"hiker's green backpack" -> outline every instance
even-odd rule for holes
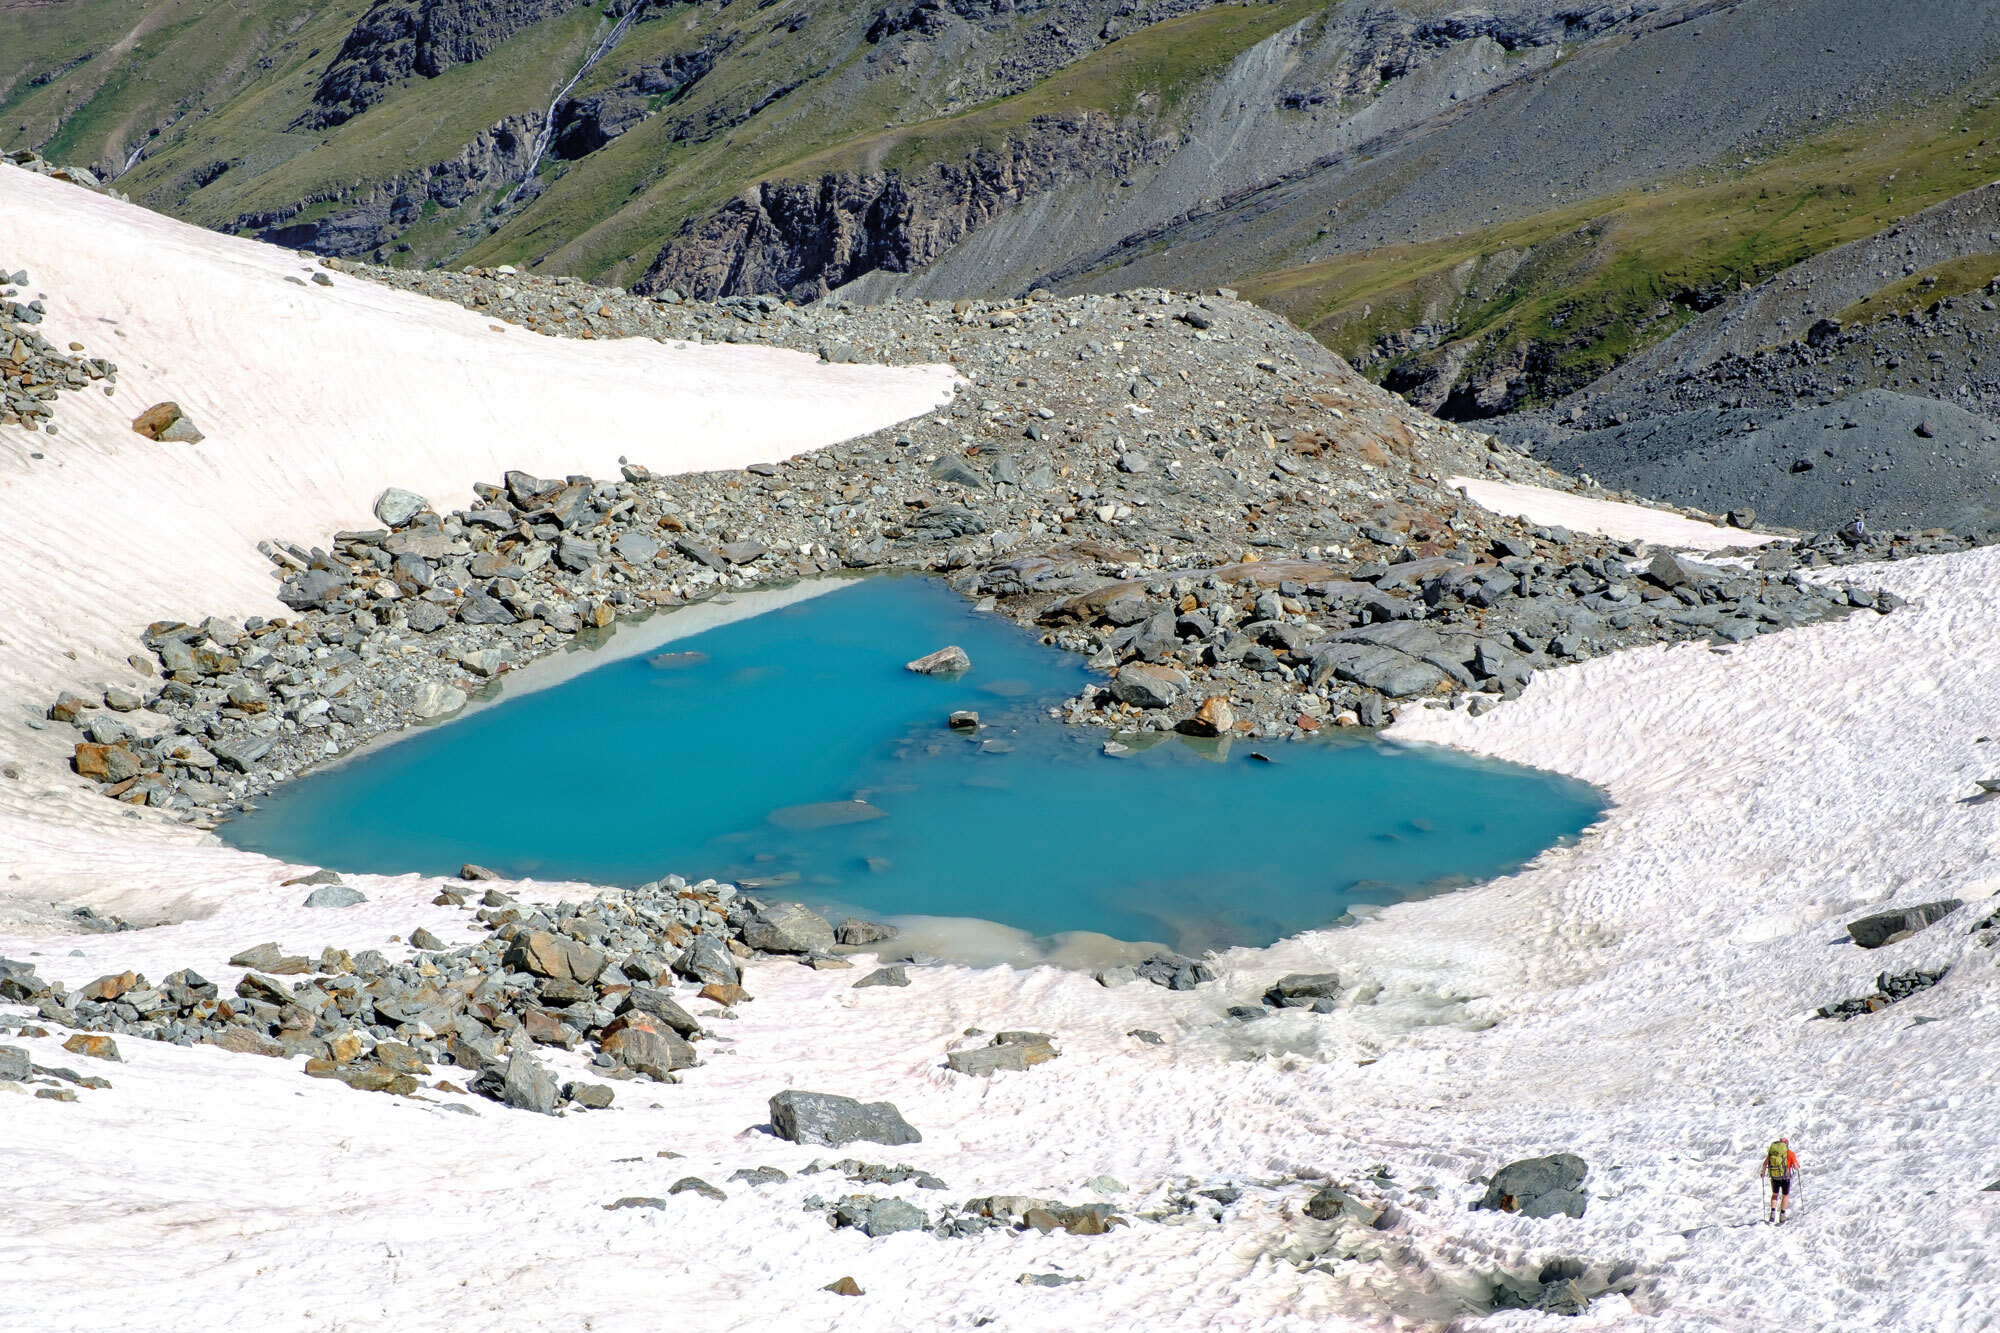
[[[1787,1176],[1789,1152],[1787,1144],[1782,1141],[1772,1142],[1767,1152],[1767,1172],[1772,1179],[1782,1179]]]

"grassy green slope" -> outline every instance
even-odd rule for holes
[[[663,114],[571,167],[522,215],[467,256],[482,263],[533,263],[629,282],[688,218],[702,216],[733,194],[758,180],[810,180],[830,171],[917,170],[930,163],[962,160],[982,146],[997,145],[1037,116],[1090,109],[1158,124],[1171,122],[1188,94],[1257,42],[1327,5],[1325,0],[1285,0],[1277,4],[1225,5],[1151,26],[1085,57],[1022,93],[951,115],[893,124],[913,100],[907,83],[891,78],[843,78],[873,49],[857,42],[828,56],[829,39],[800,45],[831,65],[815,88],[792,95],[796,100],[701,144],[677,145],[670,138],[677,116]],[[703,82],[683,115],[730,103],[732,97],[811,72],[785,60],[780,48],[750,53],[737,49],[728,65]],[[688,45],[707,30],[691,19],[683,30]],[[815,11],[815,23],[838,21],[837,16]],[[865,24],[849,21],[846,31],[858,33]]]
[[[1813,254],[1867,235],[2000,174],[2000,102],[1984,101],[1867,119],[1829,129],[1750,166],[1694,173],[1648,188],[1579,203],[1425,245],[1390,247],[1241,278],[1243,294],[1283,313],[1377,377],[1411,375],[1439,354],[1431,349],[1382,360],[1374,356],[1382,336],[1423,323],[1450,322],[1452,340],[1481,339],[1473,369],[1528,352],[1541,398],[1578,388],[1694,317],[1696,311],[1743,284],[1755,283]],[[1505,269],[1523,254],[1529,258],[1510,276],[1482,290],[1480,274]]]
[[[323,22],[329,14],[359,13],[359,2],[333,6],[290,0],[69,0],[57,7],[0,8],[0,145],[36,145],[57,161],[122,164],[132,149],[175,120],[222,103],[243,88],[268,82],[272,68],[302,54],[327,30],[344,31],[344,24]]]

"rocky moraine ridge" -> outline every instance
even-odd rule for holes
[[[378,528],[338,532],[321,545],[275,539],[263,544],[291,617],[156,622],[130,663],[142,679],[63,694],[49,716],[80,731],[72,764],[114,797],[206,824],[261,791],[385,731],[451,716],[505,672],[639,615],[731,590],[848,570],[928,570],[1106,673],[1061,710],[1069,721],[1126,733],[1299,737],[1337,726],[1378,726],[1409,703],[1484,708],[1518,693],[1537,670],[1638,644],[1688,639],[1722,644],[1860,609],[1892,611],[1892,595],[1802,575],[1800,568],[1952,548],[1948,536],[1825,535],[1723,566],[1495,516],[1443,483],[1457,472],[1563,484],[1494,440],[1424,419],[1283,323],[1228,296],[1159,292],[994,304],[789,307],[767,297],[696,306],[500,272],[414,275],[375,269],[372,274],[553,335],[765,342],[844,361],[955,362],[970,382],[954,403],[922,419],[810,455],[724,473],[663,477],[629,462],[620,481],[508,474],[456,509],[392,488],[377,502]]]
[[[115,393],[117,366],[107,359],[84,356],[85,344],[73,341],[60,350],[37,330],[46,312],[45,300],[29,292],[30,272],[9,263],[6,253],[0,253],[0,426],[17,426],[28,432],[61,433],[53,418],[61,393],[82,391],[98,383],[107,397]],[[1,162],[121,199],[117,192],[102,186],[91,172],[80,168],[57,166],[28,150],[0,154]]]

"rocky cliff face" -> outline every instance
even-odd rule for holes
[[[575,160],[593,153],[651,116],[657,100],[677,101],[714,69],[717,59],[731,48],[733,40],[723,36],[689,51],[674,52],[638,66],[603,93],[564,100],[558,107],[551,147],[558,159]]]
[[[667,245],[634,289],[647,294],[672,289],[701,299],[764,293],[811,300],[863,274],[876,271],[907,272],[927,264],[1000,213],[1029,198],[1088,175],[1122,171],[1165,152],[1168,147],[1097,113],[1037,118],[999,150],[984,150],[959,163],[940,163],[920,173],[832,174],[807,182],[761,182]]]
[[[232,230],[252,232],[260,239],[291,248],[344,256],[361,256],[386,246],[421,217],[427,202],[448,209],[457,208],[479,194],[523,179],[532,160],[534,144],[545,120],[544,112],[530,112],[508,118],[480,134],[456,157],[411,174],[398,176],[353,193],[310,198],[293,208],[275,212],[246,214],[237,220]],[[327,202],[341,205],[336,211],[305,221],[297,220],[302,213]]]
[[[343,123],[382,99],[394,85],[414,76],[434,77],[453,66],[477,60],[523,29],[575,7],[582,0],[376,0],[348,35],[314,93],[312,108],[295,122],[297,128],[322,129]]]

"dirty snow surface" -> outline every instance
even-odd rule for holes
[[[908,989],[851,989],[856,975],[767,961],[748,970],[750,993],[678,1085],[618,1083],[615,1109],[550,1118],[431,1090],[403,1099],[304,1077],[296,1062],[125,1039],[119,1065],[61,1051],[61,1034],[3,1041],[112,1084],[67,1104],[1,1091],[0,1256],[6,1307],[43,1329],[1393,1329],[1980,1329],[1995,1323],[2000,1101],[1993,1076],[2000,973],[1975,930],[1999,881],[2000,806],[1974,800],[1976,778],[2000,773],[2000,550],[1863,570],[1911,605],[1712,649],[1640,650],[1541,675],[1522,699],[1484,715],[1409,709],[1392,733],[1556,768],[1603,786],[1616,802],[1600,827],[1508,879],[1384,910],[1363,923],[1217,959],[1218,983],[1179,993],[1049,969],[914,967]],[[603,470],[617,438],[393,439],[384,426],[310,481],[331,439],[303,428],[286,449],[234,402],[232,369],[218,355],[185,390],[216,449],[183,456],[210,498],[159,473],[156,493],[120,478],[149,465],[117,414],[148,398],[142,365],[170,366],[166,336],[123,357],[118,410],[60,437],[63,472],[5,454],[10,544],[24,523],[53,556],[0,564],[5,745],[28,752],[27,710],[196,581],[214,579],[219,610],[259,610],[235,550],[297,485],[304,527],[361,521],[367,497],[420,462],[431,485],[520,466]],[[230,989],[229,955],[266,939],[296,950],[383,948],[421,924],[455,945],[468,939],[465,913],[431,905],[436,880],[352,876],[371,901],[336,912],[303,912],[287,867],[93,811],[36,762],[0,805],[0,852],[13,902],[93,899],[164,923],[119,935],[61,935],[26,920],[1,928],[0,951],[75,985],[112,970],[193,967]],[[1133,1223],[1101,1237],[991,1231],[966,1240],[831,1230],[803,1201],[855,1191],[904,1196],[924,1208],[994,1193],[1116,1202]],[[89,289],[83,251],[136,217],[79,190],[58,198],[0,168],[9,261],[50,275],[51,307]],[[893,1100],[924,1140],[899,1149],[793,1147],[765,1131],[767,1098],[785,1087]],[[1541,1221],[1467,1208],[1497,1165],[1560,1150],[1589,1162],[1587,1215]],[[1496,1274],[1532,1276],[1551,1258],[1633,1267],[1638,1285],[1576,1316],[1484,1309]],[[284,273],[290,256],[147,221],[191,304],[222,274]],[[1053,1032],[1061,1058],[983,1082],[941,1068],[948,1043],[973,1027]],[[610,383],[646,356],[664,378],[601,409],[604,430],[678,392],[667,349],[535,344]],[[482,332],[482,320],[390,293],[334,290],[358,329],[418,319],[441,345]],[[1847,942],[1841,924],[1872,909],[1952,897],[1973,901],[1925,932],[1867,953]],[[1330,971],[1343,981],[1337,1012],[1228,1019],[1282,973]],[[1787,1132],[1804,1164],[1800,1208],[1784,1229],[1764,1227],[1756,1171],[1763,1143]],[[868,384],[861,372],[714,348],[712,367],[777,379],[772,395]],[[1950,966],[1942,985],[1846,1024],[1809,1019],[1815,1006],[1870,991],[1878,972]],[[845,1155],[932,1171],[948,1190],[858,1186],[800,1168]],[[1307,1220],[1315,1172],[1390,1207],[1379,1230]],[[376,363],[370,392],[313,400],[303,373],[263,411],[303,394],[306,424],[381,396],[417,401]],[[937,378],[881,388],[883,419],[925,410]],[[506,392],[505,374],[439,392],[438,429],[477,397]],[[283,337],[295,316],[225,288],[252,330]],[[180,505],[190,539],[165,548],[142,527],[156,504]],[[798,425],[799,444],[861,427],[830,412]],[[107,248],[133,270],[92,297],[154,281],[134,253]],[[730,1173],[768,1163],[792,1178],[755,1188]],[[667,1190],[686,1175],[722,1186],[726,1201]],[[662,1208],[605,1209],[625,1196],[663,1196]],[[67,613],[23,632],[23,607]],[[1145,836],[1244,836],[1164,825]],[[865,1296],[821,1290],[847,1275]],[[86,512],[107,536],[78,538]]]

